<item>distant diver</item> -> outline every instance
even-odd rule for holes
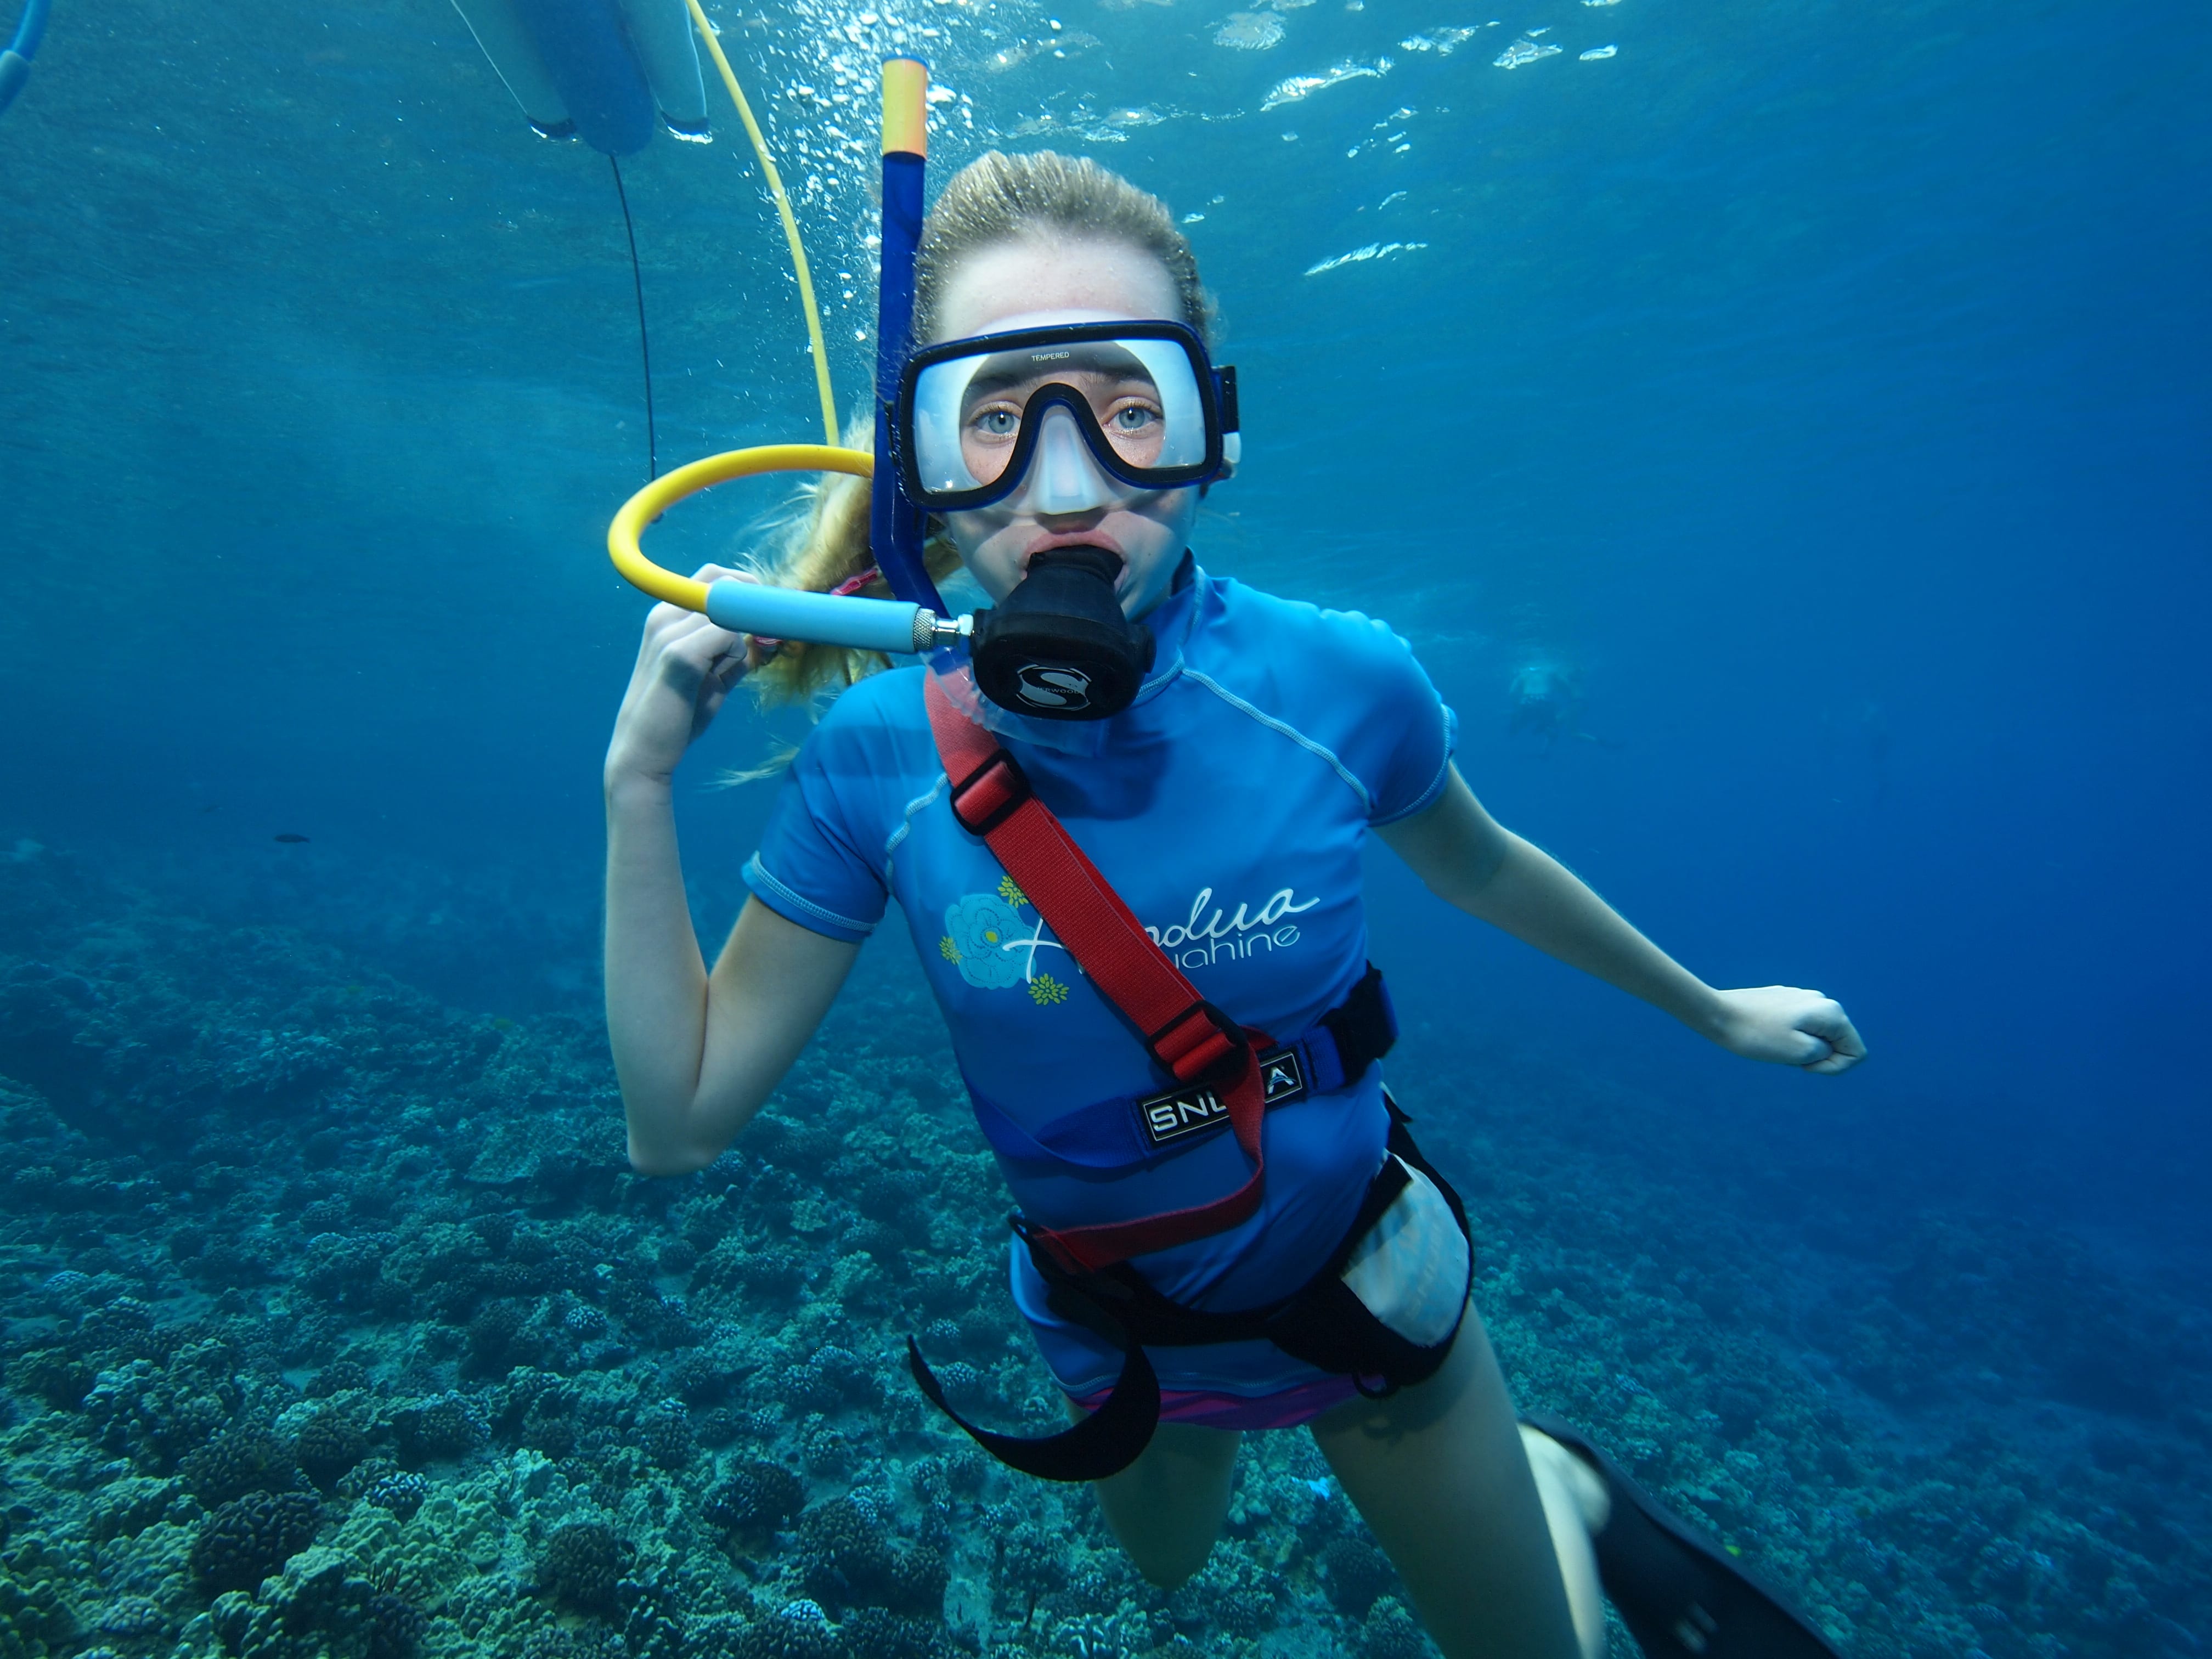
[[[1540,739],[1542,752],[1548,754],[1560,736],[1611,749],[1620,745],[1582,729],[1582,714],[1585,702],[1580,675],[1549,657],[1533,657],[1515,673],[1508,690],[1512,704],[1508,729],[1514,734],[1533,734]]]
[[[310,837],[303,834],[294,832],[282,832],[275,835],[272,838],[276,842],[285,844],[305,844],[310,841]]]
[[[49,11],[49,0],[27,0],[9,46],[0,52],[0,113],[5,113],[28,81],[32,62],[42,40]]]

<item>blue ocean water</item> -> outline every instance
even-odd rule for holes
[[[920,51],[939,84],[933,167],[996,144],[1097,155],[1170,202],[1192,236],[1240,368],[1247,463],[1212,495],[1197,550],[1207,567],[1386,620],[1413,642],[1462,723],[1460,762],[1502,820],[1555,852],[1693,970],[1718,984],[1808,983],[1843,999],[1874,1054],[1835,1080],[1759,1071],[1428,898],[1384,854],[1373,864],[1376,958],[1408,1022],[1393,1066],[1488,1219],[1486,1305],[1516,1384],[1645,1446],[1676,1499],[1792,1583],[1855,1654],[2193,1654],[2212,1633],[2203,1027],[2212,354],[2203,323],[2212,256],[2202,8],[1530,1],[1490,18],[1425,0],[708,6],[757,100],[799,210],[843,405],[872,362],[872,77],[892,49]],[[507,1170],[535,1099],[610,1125],[597,1029],[598,763],[644,608],[603,554],[606,520],[647,465],[629,249],[604,158],[532,136],[453,9],[405,0],[215,9],[60,1],[33,76],[0,129],[0,1096],[17,1170],[3,1235],[11,1411],[6,1618],[25,1652],[213,1650],[216,1625],[187,1555],[228,1487],[191,1460],[250,1430],[291,1456],[313,1398],[350,1401],[392,1477],[427,1480],[439,1547],[509,1598],[368,1539],[358,1491],[325,1493],[344,1546],[442,1652],[734,1641],[811,1582],[814,1542],[680,1559],[697,1630],[545,1589],[544,1546],[478,1513],[500,1479],[550,1522],[655,1536],[748,1456],[799,1469],[810,1505],[893,1492],[945,1533],[946,1627],[989,1650],[1365,1652],[1415,1640],[1358,1596],[1312,1474],[1286,1449],[1260,1454],[1207,1583],[1171,1605],[1118,1571],[1074,1505],[939,1469],[951,1443],[900,1418],[885,1443],[823,1353],[893,1376],[911,1288],[831,1293],[859,1245],[801,1224],[821,1200],[718,1176],[679,1195],[638,1196],[598,1142]],[[662,463],[807,436],[817,418],[795,289],[750,155],[712,87],[714,142],[663,137],[624,164],[649,322]],[[515,1226],[562,1253],[655,1266],[629,1300],[519,1267],[483,1304],[562,1327],[532,1376],[634,1379],[636,1398],[553,1450],[476,1305],[374,1286],[447,1270],[410,1215],[449,1230],[520,1216],[489,1255],[506,1261]],[[777,1109],[882,1109],[948,1159],[973,1152],[897,939],[873,946],[811,1067]],[[768,789],[708,787],[799,731],[733,706],[692,760],[679,810],[702,931],[719,935]],[[732,1284],[702,1280],[741,1201],[800,1206],[788,1324],[754,1329]],[[736,489],[672,513],[648,544],[672,566],[757,545],[785,500]],[[630,1467],[654,1401],[731,1416],[697,1457]],[[1082,1538],[1080,1570],[991,1556],[973,1522]],[[216,1399],[197,1429],[144,1428],[118,1401]],[[748,1169],[821,1177],[821,1150],[758,1150]],[[787,1422],[744,1379],[803,1372]],[[664,1382],[732,1343],[726,1384]]]

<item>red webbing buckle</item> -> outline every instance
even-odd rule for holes
[[[1249,1049],[1249,1041],[1242,1027],[1211,1002],[1201,999],[1182,1011],[1158,1030],[1147,1035],[1145,1044],[1154,1060],[1182,1083],[1212,1080],[1225,1087],[1236,1079],[1224,1073],[1231,1063],[1239,1063]]]
[[[969,833],[985,837],[1006,822],[1034,793],[1029,780],[1010,753],[1002,747],[995,749],[976,770],[951,787],[950,799],[955,817]]]

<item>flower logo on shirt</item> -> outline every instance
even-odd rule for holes
[[[946,934],[939,940],[939,954],[956,965],[963,981],[977,988],[997,989],[1024,984],[1040,1007],[1066,1000],[1068,988],[1036,969],[1036,954],[1041,949],[1065,949],[1055,942],[1043,939],[1044,921],[1025,921],[1019,911],[1028,902],[1009,877],[1001,881],[999,892],[966,895],[946,908]]]
[[[946,912],[947,937],[939,948],[957,963],[963,981],[980,988],[1003,988],[1016,984],[1023,979],[1024,957],[1017,945],[1024,930],[1018,913],[996,894],[970,894],[957,900]]]

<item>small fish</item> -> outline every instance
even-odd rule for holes
[[[307,842],[310,838],[306,835],[291,832],[283,832],[274,836],[273,839],[277,842],[288,844],[300,844]]]

